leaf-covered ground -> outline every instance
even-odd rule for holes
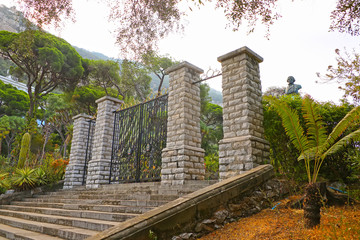
[[[304,228],[303,210],[287,208],[289,199],[280,202],[274,210],[266,209],[257,214],[250,217],[240,219],[239,221],[228,224],[223,228],[209,234],[199,239],[202,240],[239,240],[244,239],[248,240],[253,239],[269,239],[273,240],[278,239],[312,239],[316,240],[321,239],[333,239],[356,240],[360,239],[360,204],[356,204],[351,206],[333,207],[323,207],[321,214],[321,223],[319,227],[309,230]]]

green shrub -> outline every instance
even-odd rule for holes
[[[17,190],[27,190],[36,187],[37,183],[37,179],[35,173],[35,169],[32,169],[28,167],[24,167],[26,168],[16,168],[13,175],[11,177],[11,187]]]
[[[42,167],[38,167],[40,168],[35,169],[34,174],[38,186],[47,185],[45,184],[49,183],[48,177],[45,171]]]
[[[286,134],[280,118],[273,107],[269,103],[266,99],[263,100],[264,116],[264,122],[265,138],[270,142],[270,160],[275,169],[277,175],[284,176],[289,179],[299,182],[306,181],[306,170],[304,164],[296,159],[300,153],[294,146]],[[355,144],[352,144],[343,148],[336,154],[329,156],[327,161],[325,161],[319,174],[324,180],[335,181],[341,181],[347,183],[353,179],[357,171],[355,157],[351,157],[358,151]],[[323,103],[315,102],[318,106],[320,115],[325,125],[325,127],[328,135],[340,121],[354,106],[345,103],[338,105],[328,102]],[[278,98],[296,111],[299,116],[303,114],[301,109],[303,98],[299,95],[285,95]],[[304,120],[300,117],[300,123],[303,129],[307,129]]]
[[[219,158],[218,154],[213,154],[215,153],[211,154],[210,154],[204,157],[205,165],[205,171],[206,179],[218,179],[219,163]]]
[[[5,193],[7,189],[9,189],[10,186],[9,185],[8,175],[10,174],[7,173],[0,173],[0,194],[1,194]]]
[[[67,165],[69,161],[63,159],[59,157],[57,158],[52,154],[46,154],[46,156],[41,167],[42,169],[46,174],[48,183],[51,183],[56,182],[62,179],[65,173],[65,170]]]

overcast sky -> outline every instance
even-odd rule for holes
[[[327,65],[336,65],[334,49],[338,48],[342,50],[346,47],[350,52],[354,48],[359,49],[360,37],[352,37],[346,34],[341,34],[328,31],[330,23],[330,12],[335,8],[336,0],[298,0],[294,1],[280,0],[279,9],[282,18],[273,25],[270,30],[270,41],[265,38],[265,29],[260,26],[254,33],[247,35],[246,25],[238,32],[232,32],[230,28],[226,28],[227,21],[222,10],[215,10],[211,4],[198,10],[194,9],[186,18],[186,24],[184,33],[175,33],[162,40],[160,44],[160,54],[168,54],[177,60],[185,60],[205,70],[209,68],[220,69],[221,67],[217,57],[244,46],[248,47],[264,58],[264,62],[260,64],[260,70],[263,91],[272,86],[287,86],[286,78],[291,75],[295,77],[296,83],[302,85],[301,93],[308,93],[317,100],[338,102],[343,93],[337,89],[339,84],[317,84],[316,72],[326,73]],[[97,51],[116,58],[121,57],[119,50],[114,44],[115,40],[113,32],[114,28],[107,20],[108,10],[105,4],[100,4],[94,0],[73,0],[73,5],[76,11],[76,23],[67,22],[60,32],[51,30],[52,33],[63,38],[73,45],[92,51]],[[210,86],[221,91],[221,78],[207,81]],[[0,0],[0,2],[8,6],[11,0]]]

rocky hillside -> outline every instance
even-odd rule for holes
[[[20,32],[25,30],[26,28],[26,23],[23,16],[21,12],[17,11],[14,7],[9,8],[4,5],[0,4],[0,31],[4,30],[12,32]]]

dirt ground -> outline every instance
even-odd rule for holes
[[[250,217],[240,219],[239,221],[227,224],[225,227],[200,238],[200,240],[232,240],[269,239],[273,240],[278,239],[294,240],[299,239],[327,239],[360,240],[360,203],[349,206],[335,207],[322,207],[321,212],[321,224],[317,227],[313,229],[304,229],[303,210],[299,209],[292,209],[287,207],[291,199],[286,199],[274,204],[277,206],[273,209],[266,209]]]

